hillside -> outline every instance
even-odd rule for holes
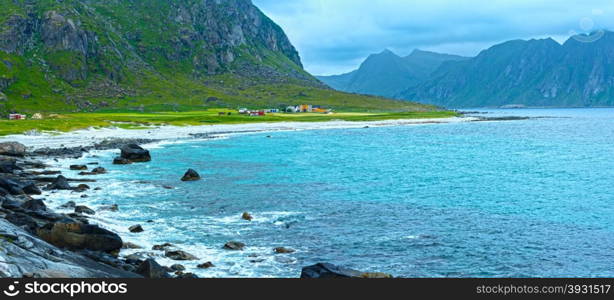
[[[148,0],[16,0],[0,2],[0,113],[50,111],[73,112],[131,110],[146,111],[171,110],[192,110],[213,107],[248,107],[281,106],[308,102],[348,110],[427,110],[431,108],[415,104],[340,93],[329,89],[303,70],[299,55],[281,28],[266,16],[248,0]]]
[[[516,40],[497,45],[480,53],[477,57],[466,61],[445,63],[434,73],[428,81],[417,87],[410,87],[398,97],[449,107],[472,107],[516,105],[554,107],[593,107],[614,105],[614,32],[595,32],[592,36],[573,36],[562,45],[551,39],[533,40]]]
[[[447,61],[461,61],[467,59],[459,56],[449,55],[417,50],[405,57],[401,57],[389,50],[386,50],[381,53],[370,55],[361,65],[357,70],[346,74],[330,76],[318,76],[317,78],[331,87],[338,90],[343,91],[363,94],[376,95],[386,97],[395,97],[401,92],[410,87],[416,86],[429,78],[430,74],[438,68],[443,63]]]

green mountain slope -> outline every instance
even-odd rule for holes
[[[299,55],[282,30],[248,0],[20,0],[0,1],[0,112],[73,111],[132,110],[185,110],[212,107],[247,107],[279,106],[306,102],[351,110],[396,110],[429,109],[423,106],[376,98],[345,94],[330,90],[309,74],[303,70]]]
[[[516,105],[553,107],[573,107],[614,106],[614,32],[595,32],[592,36],[574,36],[562,45],[551,39],[525,41],[521,40],[512,41],[501,44],[484,51],[471,60],[460,62],[446,63],[433,73],[431,79],[417,87],[411,87],[401,93],[400,97],[448,107],[472,107]]]
[[[386,49],[382,53],[370,55],[361,65],[358,70],[346,74],[330,76],[318,76],[317,78],[331,87],[341,91],[382,96],[387,97],[394,97],[409,87],[415,86],[421,83],[429,77],[431,73],[437,69],[441,64],[447,61],[461,61],[467,59],[459,56],[442,54],[418,50],[413,51],[411,54],[405,57],[401,57]]]

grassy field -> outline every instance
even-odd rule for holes
[[[356,121],[371,121],[401,119],[447,118],[456,116],[456,112],[448,111],[378,113],[343,112],[331,114],[322,114],[310,113],[290,114],[282,113],[256,117],[241,115],[236,111],[224,109],[211,109],[204,111],[144,113],[83,113],[61,114],[46,114],[42,120],[22,120],[18,121],[0,120],[0,136],[25,133],[34,130],[41,132],[66,132],[80,129],[108,127],[112,126],[129,129],[143,128],[143,126],[173,125],[180,126],[226,124],[260,123],[271,122],[318,122],[335,120]],[[220,112],[231,112],[231,115],[219,115]]]

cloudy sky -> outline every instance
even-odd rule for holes
[[[507,40],[552,37],[562,43],[570,34],[588,32],[599,29],[614,29],[614,0],[590,0],[580,1],[558,0],[472,0],[468,1],[436,0],[252,0],[256,5],[275,21],[282,26],[300,53],[306,69],[313,74],[322,75],[336,74],[354,70],[370,53],[377,53],[387,48],[401,55],[406,55],[416,48],[447,53],[474,56],[487,47]]]

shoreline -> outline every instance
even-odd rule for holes
[[[307,122],[285,122],[263,123],[231,124],[184,126],[165,125],[140,129],[124,129],[115,127],[94,129],[79,130],[68,132],[57,132],[32,135],[23,134],[2,136],[0,142],[16,141],[25,145],[30,149],[37,149],[46,148],[55,149],[77,147],[91,147],[106,140],[129,139],[149,139],[155,142],[162,141],[169,141],[205,137],[217,137],[232,134],[243,134],[267,132],[313,130],[340,129],[363,128],[367,126],[372,127],[386,127],[401,126],[471,122],[480,121],[478,117],[452,117],[450,118],[415,119],[384,120],[380,121],[345,121]]]

